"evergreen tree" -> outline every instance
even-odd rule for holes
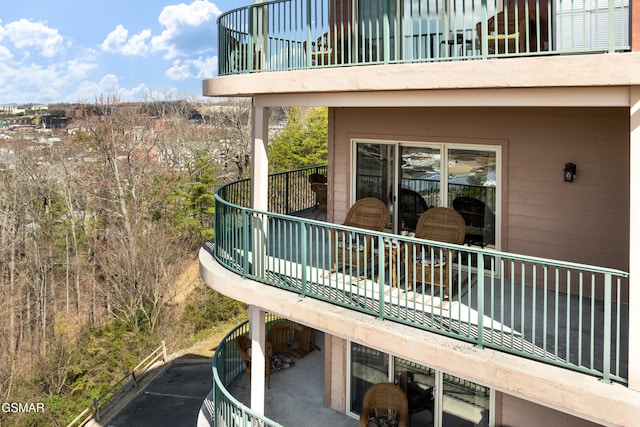
[[[269,149],[269,164],[272,172],[278,172],[327,163],[328,155],[328,108],[314,108],[304,109],[295,107],[288,110],[287,115],[288,122],[282,131],[275,135]]]

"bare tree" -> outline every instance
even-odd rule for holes
[[[138,314],[142,313],[151,328],[155,327],[156,311],[161,309],[160,297],[170,283],[166,274],[157,271],[176,259],[176,254],[154,253],[150,249],[172,244],[165,239],[164,234],[155,229],[150,219],[154,201],[151,177],[168,166],[158,161],[156,147],[158,142],[154,119],[150,118],[146,111],[135,106],[122,106],[117,99],[104,99],[97,102],[99,115],[92,111],[83,118],[84,131],[78,138],[93,148],[96,158],[91,164],[87,163],[97,181],[92,183],[95,203],[93,207],[98,214],[97,221],[102,230],[95,242],[93,253],[98,270],[99,278],[106,286],[101,287],[104,297],[116,316],[136,327],[142,327]]]
[[[200,106],[202,118],[213,130],[211,143],[214,148],[215,158],[222,167],[227,181],[238,179],[246,176],[250,164],[251,142],[251,105],[250,100],[236,98],[217,104],[206,104]]]

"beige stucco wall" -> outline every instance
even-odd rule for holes
[[[565,427],[595,427],[601,425],[541,405],[506,394],[501,394],[502,409],[500,426],[505,427],[538,427],[542,426]]]
[[[347,370],[347,341],[339,337],[332,335],[325,335],[325,345],[326,349],[325,354],[325,405],[334,409],[340,412],[346,412],[346,392]]]
[[[331,110],[330,143],[330,191],[334,195],[329,208],[334,221],[341,222],[350,203],[350,163],[351,141],[358,138],[369,139],[501,145],[503,158],[501,250],[512,252],[628,270],[629,224],[629,114],[628,108],[335,108]],[[564,183],[562,171],[566,162],[577,163],[577,177],[574,183]]]

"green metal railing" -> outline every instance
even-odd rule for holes
[[[520,0],[503,9],[497,0],[401,1],[376,0],[357,2],[350,0],[276,0],[235,9],[218,17],[219,75],[339,66],[391,63],[407,63],[514,56],[630,51],[629,0],[557,0],[553,4],[548,0]]]
[[[269,212],[284,214],[288,214],[306,209],[316,204],[316,196],[311,189],[309,183],[309,175],[316,174],[326,175],[327,165],[322,166],[313,166],[269,175],[268,182],[268,193],[280,196],[270,198],[268,206]],[[250,207],[251,199],[251,195],[250,180],[242,180],[234,182],[232,185],[222,186],[218,191],[219,195],[225,200],[233,204],[244,207]]]
[[[230,184],[218,190],[216,196],[215,240],[206,245],[219,263],[242,276],[297,293],[386,319],[473,343],[479,347],[488,347],[599,377],[605,381],[627,382],[628,358],[628,273],[619,270],[424,240],[381,232],[374,232],[282,214],[257,211],[228,201],[224,197],[248,185],[245,181]],[[444,264],[448,274],[437,274],[421,267],[429,263]],[[275,198],[291,194],[281,191],[273,193]]]
[[[205,402],[212,426],[232,426],[245,427],[250,426],[273,427],[281,427],[281,425],[267,418],[256,413],[233,397],[227,390],[230,383],[245,370],[243,362],[234,345],[234,341],[237,336],[250,333],[248,320],[237,327],[223,338],[216,350],[213,357],[213,379],[212,402]]]

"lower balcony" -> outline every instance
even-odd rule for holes
[[[314,298],[376,317],[471,343],[480,348],[490,348],[597,377],[606,382],[626,383],[628,376],[628,273],[618,270],[514,254],[468,245],[451,244],[334,224],[311,218],[317,216],[315,195],[309,191],[308,176],[318,169],[304,169],[270,177],[270,194],[284,195],[272,198],[270,212],[261,212],[245,207],[249,199],[249,181],[242,181],[222,187],[216,194],[216,238],[204,246],[218,263],[240,276],[293,292],[305,298]]]
[[[237,327],[224,338],[218,347],[213,359],[214,387],[202,406],[198,426],[222,425],[261,426],[287,426],[330,425],[336,427],[357,427],[359,423],[357,419],[324,406],[323,402],[324,366],[324,349],[320,347],[302,358],[294,358],[292,364],[272,372],[270,376],[270,387],[265,396],[265,412],[264,417],[255,414],[250,408],[251,388],[249,379],[245,383],[243,362],[233,343],[238,336],[248,335],[250,325],[246,322]],[[271,317],[267,326],[282,319]],[[317,338],[318,342],[322,342],[321,333]]]

